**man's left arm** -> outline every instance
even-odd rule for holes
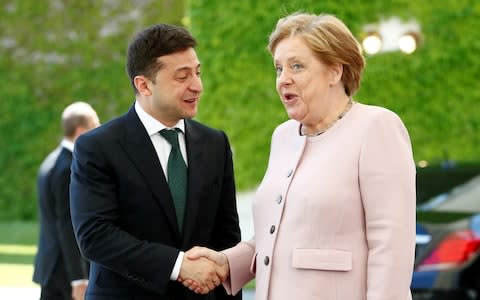
[[[224,140],[224,166],[222,182],[220,186],[220,204],[216,217],[211,247],[217,250],[221,250],[232,247],[239,243],[241,238],[240,228],[236,202],[236,195],[234,175],[232,154],[229,142],[227,136],[222,132]],[[238,300],[242,299],[241,292],[234,296],[227,295],[223,287],[220,287],[215,289],[217,299],[228,300],[236,299]]]

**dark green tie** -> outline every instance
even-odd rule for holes
[[[176,128],[172,130],[164,129],[159,132],[171,145],[171,151],[169,155],[167,168],[168,184],[174,203],[178,224],[180,232],[182,232],[186,199],[187,189],[187,167],[181,153],[178,140],[178,130]]]

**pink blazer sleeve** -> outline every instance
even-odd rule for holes
[[[383,111],[376,118],[369,130],[361,149],[359,172],[360,186],[365,215],[368,249],[367,278],[367,300],[401,300],[410,299],[410,292],[409,288],[412,276],[414,259],[415,239],[415,220],[416,206],[415,175],[416,171],[408,132],[397,115],[389,111]]]
[[[235,246],[226,250],[222,251],[227,256],[229,264],[230,272],[230,276],[228,280],[223,283],[224,287],[228,295],[233,295],[237,294],[244,285],[254,278],[255,249],[255,244],[254,239],[247,242],[241,242]]]

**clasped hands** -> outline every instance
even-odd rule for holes
[[[208,248],[196,246],[186,252],[183,259],[178,279],[183,285],[196,293],[205,294],[211,291],[229,277],[229,267],[226,255],[220,252],[217,252]]]

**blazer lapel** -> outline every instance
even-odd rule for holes
[[[293,134],[292,145],[292,149],[294,154],[291,159],[293,160],[291,160],[294,164],[294,169],[296,169],[305,149],[307,139],[306,136],[301,136],[297,134]]]
[[[188,186],[187,195],[186,212],[183,233],[183,245],[187,245],[190,240],[195,227],[200,203],[198,197],[201,193],[201,183],[202,173],[205,167],[205,166],[202,162],[203,153],[204,153],[205,144],[201,138],[201,134],[195,124],[186,119],[185,121],[186,140],[188,163]]]
[[[128,155],[136,166],[139,172],[142,174],[143,178],[153,192],[156,199],[164,210],[173,231],[180,237],[172,198],[160,162],[153,146],[151,140],[132,106],[126,116],[126,127],[123,145]]]
[[[290,161],[289,162],[288,170],[287,172],[288,182],[285,187],[285,198],[287,199],[288,192],[293,178],[291,175],[295,173],[298,166],[300,162],[302,156],[305,150],[307,139],[305,136],[300,136],[297,132],[299,126],[293,126],[292,131],[285,134],[285,136],[277,137],[282,140],[290,140],[291,142],[287,149],[288,156]],[[282,211],[285,207],[285,205],[282,205]]]

